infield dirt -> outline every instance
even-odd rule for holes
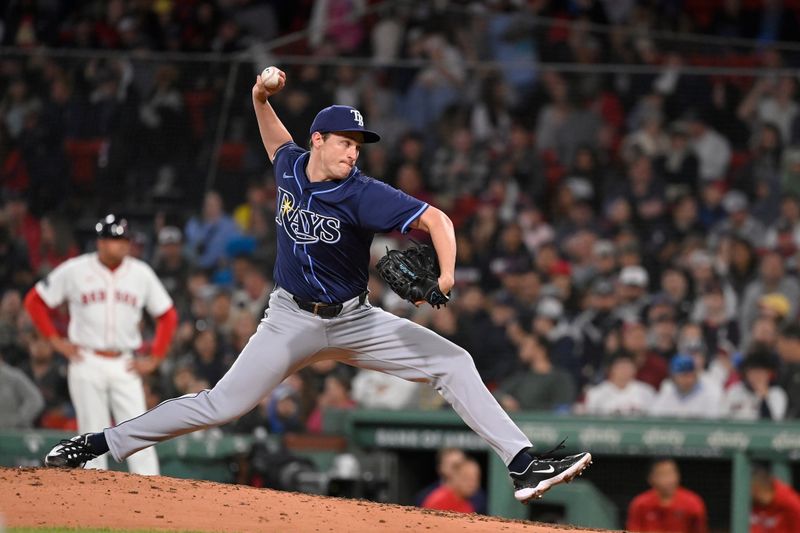
[[[418,508],[276,491],[243,486],[165,477],[147,477],[111,471],[46,469],[40,468],[0,468],[0,510],[8,527],[110,527],[122,529],[148,529],[215,532],[419,532],[500,532],[559,533],[592,531],[568,526],[552,526],[480,516],[422,510]]]

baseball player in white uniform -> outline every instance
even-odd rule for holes
[[[84,254],[64,262],[38,283],[26,296],[25,305],[40,333],[50,340],[55,349],[69,359],[68,384],[80,431],[99,431],[112,425],[112,416],[117,423],[137,416],[147,410],[141,377],[154,371],[167,350],[177,322],[177,315],[171,299],[150,265],[128,255],[130,247],[127,220],[108,215],[96,224],[97,252]],[[142,345],[140,326],[143,308],[158,321],[151,357],[134,357],[133,352]],[[127,459],[130,472],[147,475],[159,475],[159,466],[155,449],[150,449]],[[48,308],[56,308],[65,302],[69,307],[68,341],[59,335],[48,316]],[[101,456],[87,463],[87,467],[107,469],[107,457]]]

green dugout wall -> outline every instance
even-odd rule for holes
[[[228,464],[230,458],[249,451],[252,439],[248,436],[234,436],[224,435],[218,431],[190,434],[171,441],[160,443],[157,447],[162,474],[173,477],[202,479],[223,482],[233,482],[233,477]],[[39,466],[45,454],[62,439],[72,437],[74,433],[44,430],[0,430],[0,466]],[[109,468],[119,470],[126,470],[125,466],[109,459]]]
[[[620,484],[645,478],[647,465],[653,456],[674,456],[683,466],[684,479],[692,477],[685,464],[695,464],[697,471],[705,477],[704,485],[711,487],[730,487],[728,502],[728,524],[732,533],[747,533],[750,510],[749,487],[750,468],[754,459],[771,461],[774,473],[791,483],[793,461],[800,459],[800,424],[728,421],[690,421],[663,419],[631,419],[532,414],[515,414],[514,419],[539,450],[549,449],[568,436],[566,452],[591,451],[596,463],[585,475],[591,480],[594,471],[603,471],[606,477],[615,476]],[[349,435],[352,444],[363,449],[431,450],[450,445],[476,451],[488,449],[487,445],[452,412],[413,412],[351,411],[331,414],[326,418],[327,429]],[[528,510],[514,501],[506,468],[494,454],[490,452],[488,477],[489,513],[514,518],[526,518]],[[569,498],[549,493],[545,501],[582,501],[603,508],[602,496],[581,485]],[[599,510],[594,515],[598,521],[607,510]],[[616,465],[610,473],[604,462]],[[609,527],[606,523],[583,524]]]

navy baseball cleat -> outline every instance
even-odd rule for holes
[[[85,434],[62,440],[47,454],[44,461],[46,466],[51,467],[55,467],[82,468],[89,461],[99,456],[92,451],[87,437],[91,434],[87,433]]]
[[[592,462],[591,453],[583,452],[579,454],[568,456],[562,459],[554,459],[535,457],[523,472],[510,472],[515,490],[514,496],[519,502],[526,503],[535,498],[541,498],[544,493],[554,486],[563,482],[569,482],[584,471]]]

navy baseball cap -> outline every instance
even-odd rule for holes
[[[364,139],[364,143],[374,143],[380,141],[380,136],[376,133],[364,128],[364,118],[360,111],[352,107],[343,105],[332,105],[321,110],[316,116],[310,127],[310,134],[317,132],[323,133],[336,132],[359,132],[363,134]]]

